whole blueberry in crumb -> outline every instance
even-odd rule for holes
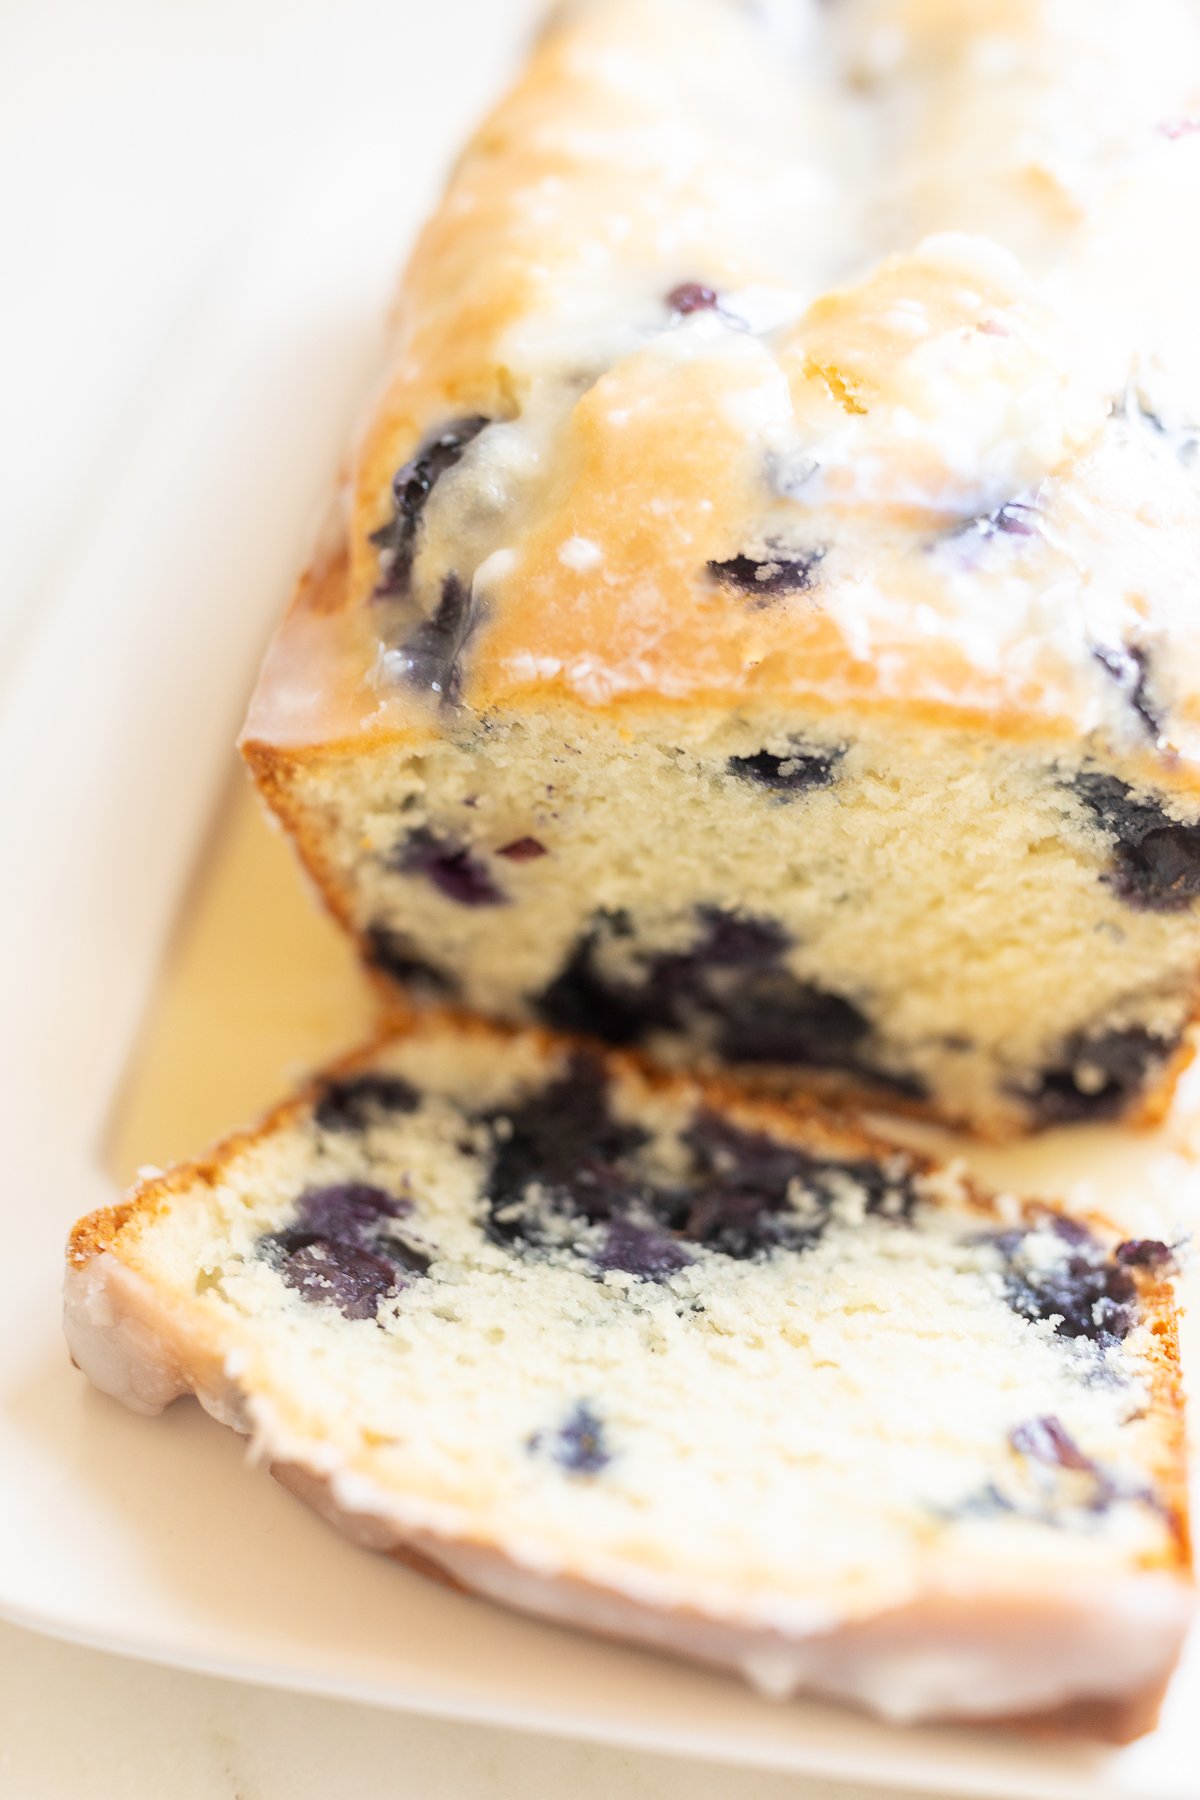
[[[487,868],[466,849],[426,827],[419,827],[408,835],[395,855],[393,866],[400,872],[425,876],[447,898],[466,908],[506,904],[507,898],[494,883]]]
[[[816,585],[817,570],[825,554],[823,549],[815,548],[799,555],[757,559],[742,555],[724,560],[709,560],[706,566],[709,577],[720,585],[757,598],[772,598],[784,594],[808,592]]]
[[[647,1140],[641,1128],[614,1119],[609,1109],[607,1081],[602,1065],[592,1056],[576,1054],[563,1074],[513,1108],[486,1117],[496,1130],[493,1157],[487,1183],[488,1231],[495,1241],[511,1245],[540,1245],[547,1234],[541,1203],[560,1216],[576,1216],[590,1223],[607,1220],[638,1184],[628,1173],[626,1159]],[[530,1208],[524,1205],[530,1190],[536,1190],[540,1205]]]
[[[591,1256],[592,1265],[600,1272],[617,1271],[650,1281],[663,1281],[689,1265],[693,1259],[687,1249],[659,1225],[638,1223],[626,1214],[618,1212],[609,1220],[601,1245]],[[652,1210],[653,1202],[651,1198],[646,1211]]]
[[[570,1474],[596,1475],[612,1461],[612,1453],[607,1444],[603,1421],[588,1402],[579,1402],[558,1427],[534,1435],[528,1442],[528,1448],[532,1454],[548,1456]]]
[[[782,756],[764,750],[745,756],[731,756],[726,765],[730,773],[753,784],[779,794],[789,795],[830,785],[834,781],[836,769],[844,754],[843,749],[815,749],[798,744]]]
[[[851,1000],[794,977],[788,970],[767,970],[729,995],[719,1015],[718,1046],[724,1060],[757,1064],[820,1065],[851,1070],[867,1067],[861,1053],[870,1034],[870,1021]]]
[[[296,1200],[292,1224],[259,1240],[258,1253],[277,1268],[283,1281],[310,1303],[335,1305],[348,1319],[374,1319],[381,1299],[395,1295],[429,1268],[429,1256],[396,1235],[392,1224],[410,1212],[410,1203],[369,1184],[351,1182],[307,1190]]]
[[[457,982],[450,974],[430,963],[416,951],[414,944],[407,934],[376,923],[367,929],[364,939],[365,956],[370,965],[399,983],[428,995],[451,996],[457,992]]]
[[[697,282],[691,281],[679,284],[667,295],[667,306],[676,314],[687,315],[698,311],[715,309],[720,302],[716,290]]]
[[[1039,1122],[1048,1125],[1104,1120],[1119,1117],[1141,1093],[1152,1074],[1158,1070],[1173,1048],[1169,1043],[1137,1026],[1116,1030],[1073,1034],[1064,1046],[1062,1063],[1042,1071],[1026,1096]]]
[[[789,945],[788,935],[778,921],[728,911],[714,906],[699,906],[697,910],[697,919],[702,929],[697,949],[693,953],[715,968],[752,967],[777,960]]]
[[[1115,1260],[1124,1267],[1141,1268],[1148,1270],[1167,1271],[1173,1269],[1175,1263],[1174,1252],[1169,1245],[1159,1240],[1143,1239],[1130,1239],[1119,1244],[1115,1252]]]
[[[325,1083],[314,1112],[315,1121],[322,1130],[353,1132],[361,1131],[387,1115],[412,1112],[419,1103],[419,1095],[413,1085],[400,1076],[373,1072],[360,1075],[332,1079]]]
[[[278,1265],[283,1282],[311,1303],[335,1305],[346,1319],[364,1320],[375,1318],[381,1300],[397,1292],[397,1269],[392,1262],[357,1245],[314,1239],[298,1244],[284,1255]]]
[[[1139,1320],[1139,1304],[1136,1283],[1126,1267],[1107,1255],[1091,1233],[1083,1240],[1064,1240],[1064,1255],[1049,1261],[1029,1253],[1026,1233],[1019,1230],[993,1239],[1004,1258],[1004,1285],[1008,1303],[1018,1315],[1029,1320],[1052,1323],[1057,1334],[1070,1339],[1085,1339],[1102,1346],[1123,1339]]]
[[[404,1217],[411,1211],[411,1203],[371,1184],[356,1182],[347,1182],[305,1190],[296,1201],[294,1229],[304,1233],[356,1243],[368,1242],[383,1221]]]
[[[559,1029],[589,1034],[620,1045],[639,1043],[659,1031],[693,1032],[712,1041],[725,1060],[751,1063],[822,1064],[857,1073],[888,1089],[920,1098],[924,1089],[914,1077],[879,1070],[869,1053],[870,1021],[851,1000],[795,978],[780,962],[790,940],[779,923],[710,906],[697,908],[698,937],[690,950],[655,953],[634,964],[636,972],[614,976],[605,966],[604,946],[631,935],[632,926],[626,914],[599,914],[570,953],[563,968],[532,1002],[543,1021]]]
[[[845,1161],[819,1156],[764,1133],[740,1128],[718,1114],[703,1109],[682,1136],[696,1158],[696,1173],[680,1228],[688,1239],[739,1259],[775,1249],[804,1250],[822,1236],[838,1197],[853,1187],[863,1195],[866,1213],[901,1221],[911,1217],[917,1198],[910,1161],[900,1154],[893,1167],[874,1162]]]
[[[466,449],[490,422],[485,416],[471,415],[445,424],[423,440],[415,455],[396,471],[392,484],[392,518],[371,536],[371,542],[380,550],[381,580],[376,591],[381,597],[406,592],[412,566],[417,533],[426,503],[440,478],[458,463]]]
[[[1105,878],[1125,902],[1137,909],[1168,912],[1186,909],[1200,892],[1200,824],[1172,820],[1153,796],[1138,794],[1119,778],[1102,772],[1082,771],[1071,782],[1075,793],[1113,841],[1112,866]]]

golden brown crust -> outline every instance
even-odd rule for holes
[[[859,140],[870,45],[840,46],[789,62],[752,19],[714,0],[574,7],[540,42],[514,88],[468,145],[411,259],[395,313],[390,377],[349,471],[346,559],[336,581],[308,580],[276,647],[252,735],[296,746],[429,730],[422,700],[371,680],[379,645],[368,602],[382,566],[372,535],[389,520],[391,480],[425,435],[467,415],[512,422],[558,377],[545,348],[611,289],[612,318],[602,308],[584,391],[568,358],[570,405],[538,452],[541,477],[506,508],[503,547],[518,549],[517,566],[489,579],[487,621],[472,643],[466,700],[477,708],[756,706],[784,700],[1056,744],[1080,742],[1104,720],[1110,699],[1090,645],[1112,621],[1093,593],[1118,563],[1114,606],[1132,630],[1175,631],[1174,563],[1153,592],[1142,568],[1194,537],[1196,496],[1167,491],[1158,462],[1134,459],[1153,496],[1153,534],[1144,545],[1148,497],[1126,478],[1124,439],[1110,469],[1116,384],[1147,360],[1136,342],[1114,374],[1074,366],[1100,286],[1086,275],[1090,242],[1133,229],[1108,192],[1132,170],[1141,181],[1163,117],[1187,117],[1196,91],[1186,25],[1133,35],[1111,7],[1062,21],[1016,0],[997,0],[992,25],[974,7],[934,31],[901,0],[871,10],[884,37],[891,19],[916,121],[943,110],[963,127],[990,100],[976,48],[994,30],[1029,78],[995,139],[959,145],[949,193],[899,225],[900,240],[836,241],[861,193],[816,213],[794,268],[779,217],[749,231],[745,215],[792,168],[793,194],[849,181],[836,131]],[[1066,497],[1051,536],[1069,544],[1062,563],[1031,535],[1006,544],[1005,583],[969,593],[928,554],[932,537],[1047,481]],[[750,551],[779,527],[854,546],[843,584],[828,560],[822,593],[766,607],[730,601],[704,568]],[[676,354],[667,291],[698,274],[723,293],[796,290],[796,309],[769,329],[721,333]],[[769,130],[732,132],[702,102],[711,68],[724,67],[757,94],[764,124],[824,106],[831,126],[829,167]],[[1200,782],[1194,739],[1200,700],[1183,680],[1174,755],[1131,733],[1127,760],[1163,785],[1194,793]],[[991,636],[1022,596],[1064,587],[1080,567],[1087,576],[1066,598],[1077,642],[1065,665],[1036,606],[1013,645]],[[817,485],[764,493],[763,456],[790,439],[819,448]],[[1059,315],[1018,261],[1027,244],[1056,250],[1078,309]],[[1068,121],[1095,192],[1040,157]],[[891,148],[921,189],[929,154],[921,128]],[[974,435],[1000,389],[1011,396],[1000,446]],[[1135,53],[1140,76],[1119,108],[1104,83]],[[599,548],[603,580],[560,554],[572,537]],[[822,292],[821,234],[833,237],[827,268],[855,268],[859,278]],[[627,157],[629,139],[687,146],[676,158]],[[886,619],[855,610],[873,582],[887,589]],[[435,556],[419,605],[431,613],[446,566]],[[286,670],[321,669],[298,709]],[[952,220],[977,235],[916,241]],[[889,196],[899,174],[890,165],[865,174]],[[1171,245],[1162,242],[1159,289],[1170,291]],[[1192,662],[1187,636],[1177,632],[1173,660]]]

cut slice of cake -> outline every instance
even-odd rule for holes
[[[762,1080],[865,1086],[996,1133],[1080,1119],[1155,1117],[1170,1096],[1200,992],[1200,394],[1194,236],[1179,225],[1200,210],[1200,14],[1191,0],[963,0],[805,0],[766,8],[725,0],[584,0],[560,11],[517,87],[467,149],[405,278],[378,404],[352,455],[334,528],[268,658],[243,743],[257,780],[335,911],[386,975],[487,1014],[642,1046],[664,1061],[750,1066]]]
[[[148,1413],[193,1390],[211,1413],[247,1435],[278,1475],[353,1537],[514,1607],[735,1669],[770,1694],[818,1691],[900,1720],[1037,1718],[1123,1740],[1152,1722],[1191,1610],[1182,1415],[1169,1249],[1029,1203],[981,1199],[959,1178],[815,1109],[752,1099],[535,1033],[514,1034],[433,1015],[335,1070],[207,1159],[145,1182],[121,1205],[83,1220],[71,1236],[65,1322],[75,1360],[101,1389]]]

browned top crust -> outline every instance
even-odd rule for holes
[[[349,464],[342,515],[268,662],[248,736],[290,745],[441,730],[437,698],[449,684],[468,708],[679,706],[857,708],[1056,741],[1113,740],[1161,786],[1197,784],[1200,653],[1190,614],[1200,570],[1199,361],[1190,311],[1198,256],[1180,224],[1200,198],[1200,21],[1188,1],[850,0],[838,8],[749,9],[728,0],[619,0],[572,6],[538,47],[521,81],[470,144],[413,257],[397,307],[384,394]],[[788,43],[761,13],[792,19]]]

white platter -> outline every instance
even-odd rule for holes
[[[229,750],[262,638],[283,598],[356,396],[369,373],[396,242],[395,205],[381,243],[377,193],[354,183],[369,147],[352,135],[325,144],[293,206],[242,264],[165,386],[137,453],[116,476],[0,704],[0,938],[6,961],[0,1022],[0,1234],[8,1266],[0,1328],[0,1615],[47,1632],[171,1664],[397,1707],[746,1764],[1001,1800],[1196,1800],[1200,1779],[1200,1665],[1194,1655],[1175,1683],[1160,1731],[1127,1751],[955,1730],[896,1731],[823,1704],[770,1705],[722,1679],[525,1621],[441,1590],[341,1542],[246,1461],[241,1444],[185,1405],[156,1422],[133,1418],[92,1392],[69,1366],[57,1327],[61,1242],[72,1218],[114,1196],[110,1167],[136,1139],[152,1157],[186,1149],[184,1129],[215,1128],[264,1100],[288,1063],[337,1044],[365,1005],[340,945],[307,908],[282,854],[242,812],[215,838],[211,829],[232,768]],[[1179,1123],[1141,1143],[1099,1131],[984,1160],[989,1174],[1126,1208],[1132,1229],[1199,1212],[1187,1127]],[[137,1047],[146,1020],[152,1061]]]

